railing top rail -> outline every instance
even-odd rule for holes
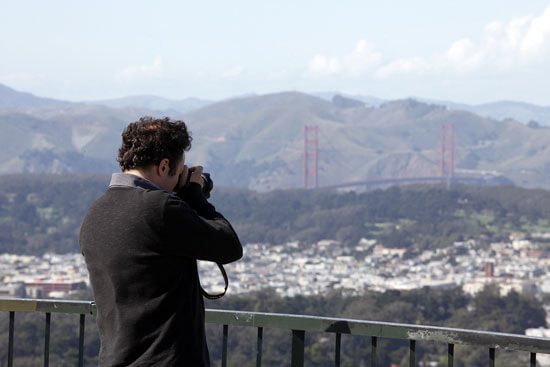
[[[550,354],[550,339],[531,337],[521,335],[431,326],[372,321],[299,315],[236,311],[206,309],[206,322],[210,323],[227,325],[286,329],[291,330],[301,330],[309,332],[330,332],[355,335],[370,336],[392,339],[403,339],[436,342],[440,343],[473,345],[494,348],[525,351]],[[68,313],[85,314],[96,314],[96,306],[93,301],[44,300],[24,299],[0,299],[0,311]]]
[[[0,311],[31,312],[60,313],[91,314],[95,314],[95,303],[91,301],[79,301],[32,299],[0,299]]]
[[[226,324],[238,326],[248,326],[272,328],[280,328],[292,330],[302,330],[312,332],[330,332],[355,335],[370,336],[392,339],[403,339],[453,344],[462,344],[488,347],[550,354],[550,339],[513,334],[431,326],[385,322],[347,319],[298,315],[218,310],[207,310],[206,319],[207,323]]]

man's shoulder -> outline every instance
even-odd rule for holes
[[[159,220],[163,219],[167,201],[171,195],[161,190],[146,190],[138,188],[124,187],[110,187],[103,195],[98,198],[89,208],[83,220],[81,227],[81,233],[97,233],[98,229],[103,231],[114,226],[133,226],[137,223],[143,223],[143,222],[160,224]]]
[[[145,189],[137,187],[119,186],[110,186],[106,191],[102,197],[106,200],[112,200],[121,199],[125,197],[129,197],[136,198],[144,200],[165,200],[171,196],[171,194],[167,192],[162,190],[152,189]]]
[[[118,186],[113,186],[108,188],[104,194],[103,194],[92,203],[88,211],[88,213],[96,211],[104,211],[110,208],[117,211],[122,211],[126,209],[130,210],[134,210],[138,207],[157,207],[166,205],[166,202],[174,196],[162,190],[148,190],[137,188]]]

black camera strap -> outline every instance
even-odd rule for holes
[[[216,263],[224,279],[225,283],[225,287],[223,292],[222,293],[214,294],[210,294],[204,290],[204,289],[200,283],[200,278],[199,280],[199,284],[201,292],[201,293],[205,298],[210,299],[212,300],[221,298],[225,295],[228,288],[228,278],[225,270],[222,264],[218,263]]]

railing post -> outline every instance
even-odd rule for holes
[[[336,333],[335,336],[335,366],[338,367],[340,366],[341,348],[341,333]]]
[[[414,340],[410,340],[409,351],[410,352],[409,359],[409,366],[411,367],[415,367],[416,363],[416,341]]]
[[[13,311],[9,313],[9,332],[8,353],[8,367],[13,367],[13,361],[14,335],[14,331],[15,311],[14,313]]]
[[[304,365],[305,331],[301,330],[292,330],[292,346],[291,367],[303,367]]]
[[[45,314],[45,332],[44,353],[44,359],[43,363],[44,367],[48,367],[49,365],[49,358],[50,340],[50,336],[51,316],[51,312],[50,314],[49,312]]]
[[[371,367],[376,367],[377,363],[377,337],[373,336],[371,338]]]
[[[454,365],[454,344],[448,344],[448,367],[453,367]]]
[[[223,325],[223,334],[222,353],[222,367],[226,367],[227,365],[227,358],[228,338],[228,330],[229,326],[227,325]]]
[[[257,352],[256,365],[257,367],[261,367],[262,361],[262,354],[263,334],[263,329],[262,327],[258,327],[257,334]]]
[[[495,348],[489,348],[489,367],[495,367]]]
[[[531,352],[530,355],[530,367],[536,367],[536,353]]]
[[[80,318],[79,339],[79,352],[78,365],[79,367],[83,367],[84,365],[84,341],[85,321],[85,315],[81,313]]]

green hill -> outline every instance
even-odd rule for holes
[[[245,243],[260,242],[276,244],[294,241],[309,243],[323,239],[337,239],[348,245],[355,245],[360,238],[372,238],[389,247],[407,247],[413,250],[449,245],[454,241],[481,237],[488,241],[506,238],[511,231],[522,231],[527,233],[548,231],[550,214],[550,196],[548,191],[523,189],[512,187],[479,187],[457,186],[448,190],[440,186],[412,186],[401,188],[397,187],[364,193],[339,193],[333,190],[284,190],[262,193],[239,189],[214,189],[212,200],[217,208],[229,218]],[[49,251],[62,253],[79,251],[78,242],[79,227],[88,207],[104,190],[110,179],[106,176],[15,175],[11,176],[0,176],[0,252],[20,253],[37,255]]]

